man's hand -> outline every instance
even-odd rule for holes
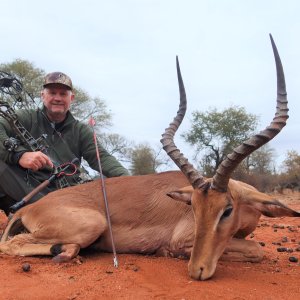
[[[42,169],[48,166],[48,167],[53,168],[53,164],[49,157],[42,152],[41,151],[37,151],[35,152],[25,152],[21,157],[19,161],[19,165],[24,168],[26,169],[30,169],[34,171],[39,171],[37,170]]]

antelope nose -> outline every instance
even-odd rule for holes
[[[189,274],[192,279],[197,280],[204,280],[200,277],[202,277],[203,269],[202,267],[198,268],[193,269],[193,268],[189,270]]]

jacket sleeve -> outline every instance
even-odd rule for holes
[[[6,119],[2,117],[0,117],[0,160],[1,160],[9,164],[15,164],[19,163],[17,158],[19,153],[23,153],[29,150],[22,145],[20,145],[13,151],[9,151],[5,148],[4,143],[4,141],[11,137],[16,137],[16,133],[15,133]]]
[[[91,128],[84,124],[80,124],[82,125],[80,137],[81,136],[82,157],[86,160],[91,168],[100,172],[99,168],[93,132]],[[102,147],[98,140],[97,141],[101,164],[102,172],[104,176],[109,177],[125,176],[129,175],[129,171],[120,164],[114,156],[107,152],[107,150]]]

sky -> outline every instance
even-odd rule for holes
[[[196,110],[204,112],[212,108],[222,110],[233,105],[244,107],[247,112],[257,115],[260,121],[259,131],[269,125],[275,113],[276,101],[276,80],[275,65],[269,36],[271,32],[277,46],[283,64],[286,80],[289,105],[289,117],[286,127],[268,145],[276,150],[278,163],[285,159],[288,150],[300,151],[299,131],[300,127],[300,39],[300,1],[296,0],[161,0],[97,0],[73,1],[54,0],[50,1],[30,0],[1,1],[0,24],[1,48],[0,63],[9,63],[18,58],[30,61],[37,67],[49,72],[62,71],[71,77],[74,85],[84,89],[93,97],[99,97],[104,100],[113,116],[110,132],[117,133],[136,143],[148,143],[155,148],[160,146],[161,135],[176,114],[179,101],[175,59],[178,54],[187,95],[188,107],[185,118],[175,137],[175,142],[188,159],[192,160],[195,150],[185,143],[180,135],[191,127],[192,112]]]

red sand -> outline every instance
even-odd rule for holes
[[[202,282],[191,280],[188,275],[187,268],[187,260],[137,255],[118,255],[119,268],[113,268],[113,254],[82,252],[81,256],[71,262],[59,264],[53,263],[49,257],[11,257],[0,253],[0,298],[9,300],[18,299],[65,299],[69,300],[92,299],[176,299],[180,300],[197,299],[233,299],[237,300],[248,299],[279,299],[283,300],[300,299],[300,252],[295,250],[300,247],[300,218],[280,218],[272,219],[263,216],[252,238],[257,241],[264,243],[265,256],[263,261],[257,264],[243,263],[219,262],[215,274],[212,279]],[[300,208],[300,193],[290,193],[277,197],[299,212]],[[280,242],[285,247],[294,249],[293,253],[277,252],[278,245],[271,244]],[[28,272],[23,271],[22,266],[27,263],[31,266]],[[6,220],[3,214],[0,214],[0,226],[4,224]],[[288,260],[291,255],[299,259],[296,263]],[[274,228],[273,225],[283,225],[285,228]],[[287,238],[287,242],[282,241]]]

